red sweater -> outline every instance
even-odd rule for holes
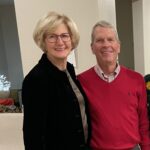
[[[89,69],[78,76],[79,79],[86,93],[89,100],[89,106],[91,118],[92,134],[91,140],[90,144],[93,150],[126,150],[132,148],[137,144],[140,144],[142,150],[150,150],[150,139],[149,124],[147,112],[147,104],[145,84],[143,77],[139,74],[122,66],[120,72],[115,80],[109,83],[103,80],[95,73],[94,68]]]

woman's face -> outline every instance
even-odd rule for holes
[[[53,61],[66,61],[68,56],[70,53],[72,49],[72,43],[71,39],[67,26],[64,24],[60,24],[53,33],[49,34],[46,35],[45,41],[46,53],[49,59]]]

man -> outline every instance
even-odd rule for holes
[[[82,73],[78,77],[86,93],[89,100],[89,106],[91,118],[92,134],[90,145],[91,145],[92,150],[150,150],[150,137],[149,124],[147,110],[146,92],[144,78],[140,74],[125,67],[120,65],[118,62],[118,55],[120,52],[120,43],[117,32],[113,26],[109,23],[105,21],[99,21],[93,28],[91,38],[91,48],[93,53],[96,57],[97,61],[97,65]]]

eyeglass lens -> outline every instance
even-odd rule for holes
[[[47,36],[48,42],[53,43],[51,42],[55,42],[59,39],[57,38],[61,38],[61,40],[65,42],[70,40],[70,36],[69,33],[64,33],[59,35],[53,34],[51,34]]]

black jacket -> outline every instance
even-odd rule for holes
[[[23,130],[25,150],[86,150],[86,145],[84,141],[84,136],[81,117],[79,105],[76,95],[73,91],[65,72],[61,71],[54,66],[47,58],[44,53],[39,62],[29,73],[25,78],[23,82],[22,91],[22,98],[24,109],[24,117]],[[69,63],[67,63],[67,69],[72,77],[74,81],[80,90],[86,100],[85,95],[79,83],[76,78],[73,66]]]

